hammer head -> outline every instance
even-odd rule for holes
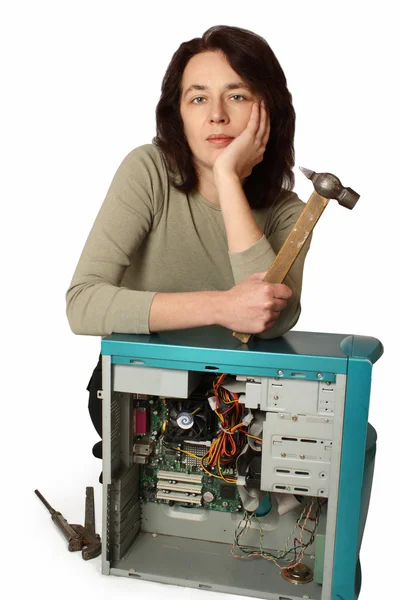
[[[349,209],[353,209],[360,196],[355,191],[348,187],[344,187],[336,176],[330,173],[318,173],[302,167],[299,167],[306,177],[312,181],[316,192],[321,196],[328,199],[336,199],[339,203],[341,205]]]

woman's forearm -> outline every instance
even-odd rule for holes
[[[220,325],[233,331],[253,333],[261,333],[272,328],[287,304],[292,295],[291,289],[280,284],[267,284],[263,281],[264,273],[254,273],[226,291],[210,291],[175,293],[157,293],[154,297],[150,307],[149,328],[151,332],[190,328],[211,325]]]
[[[215,171],[214,178],[218,192],[219,202],[224,221],[227,237],[228,247],[230,252],[241,252],[246,250],[255,244],[262,237],[263,233],[254,219],[250,206],[243,190],[241,182],[238,176],[232,173],[221,172]]]
[[[150,332],[166,331],[167,330],[191,328],[210,325],[221,324],[224,304],[223,298],[224,292],[218,291],[201,291],[197,292],[167,293],[157,293],[154,297],[150,308],[149,325]]]

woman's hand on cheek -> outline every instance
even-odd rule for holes
[[[254,166],[262,161],[266,146],[270,133],[270,122],[269,115],[263,102],[254,102],[248,123],[246,127],[239,136],[234,139],[221,153],[215,162],[213,168],[215,176],[221,172],[235,174],[241,179],[250,175]]]

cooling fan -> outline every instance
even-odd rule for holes
[[[210,427],[211,419],[213,414],[209,407],[207,401],[171,400],[168,403],[169,410],[167,427],[164,435],[166,441],[175,442],[179,442],[187,440],[203,441],[210,439]]]

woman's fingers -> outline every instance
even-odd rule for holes
[[[265,148],[269,138],[270,128],[270,123],[269,114],[266,108],[264,101],[260,101],[258,104],[259,116],[259,123],[257,131],[255,134],[255,138],[256,142],[264,153]]]
[[[284,284],[271,284],[263,281],[264,273],[254,273],[238,283],[225,293],[226,300],[224,304],[224,313],[221,318],[221,324],[230,329],[237,331],[247,331],[251,333],[259,333],[268,329],[278,320],[282,311],[286,308],[287,300],[292,296],[292,292],[290,288]]]
[[[259,137],[261,144],[263,139],[265,132],[267,124],[267,113],[264,102],[262,101],[261,100],[259,107],[260,114],[260,118],[259,129],[257,134]]]
[[[261,142],[264,147],[265,147],[268,141],[270,132],[270,123],[269,112],[268,112],[264,102],[262,102],[262,104],[261,111],[263,116],[262,119],[262,129],[260,126],[261,138]]]
[[[258,103],[254,101],[252,108],[248,124],[247,126],[253,136],[256,136],[259,130],[260,124],[260,108]]]
[[[254,102],[252,108],[247,128],[249,132],[253,135],[258,146],[264,150],[268,140],[270,131],[270,123],[269,114],[266,108],[264,101]]]
[[[271,126],[270,125],[270,117],[268,112],[265,107],[266,119],[267,119],[266,123],[266,127],[265,132],[263,138],[263,145],[265,148],[267,144],[269,139]]]

